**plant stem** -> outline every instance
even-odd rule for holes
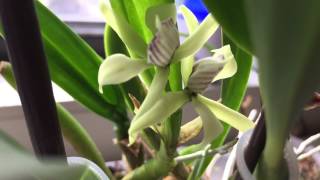
[[[213,156],[218,153],[222,155],[229,152],[230,149],[236,144],[237,140],[232,140],[234,141],[229,142],[223,146],[222,146],[219,148],[214,149],[210,149],[210,147],[209,145],[208,148],[209,148],[207,151],[206,149],[204,150],[198,151],[194,153],[189,154],[181,156],[175,158],[175,161],[180,162],[186,161],[199,158],[206,156]]]
[[[265,148],[263,152],[262,157],[259,163],[257,171],[257,175],[258,179],[262,179],[263,180],[268,179],[279,180],[288,179],[288,171],[287,167],[286,162],[284,159],[284,150],[285,140],[284,143],[280,135],[276,137],[274,136],[270,137],[267,133],[267,140]],[[269,139],[272,138],[272,140]]]
[[[122,119],[128,119],[127,117],[117,116],[116,118],[112,118],[116,120],[118,119],[120,120],[118,121],[122,123],[117,123],[118,124],[115,123],[113,127],[117,140],[129,139],[128,138],[128,131],[130,124],[129,120],[125,120],[125,121]]]
[[[270,156],[264,153],[257,167],[256,172],[257,179],[262,180],[271,180],[269,179],[276,180],[283,180],[288,179],[288,170],[287,165],[285,160],[283,159],[280,161],[275,162],[277,163],[272,163],[270,164],[271,161],[267,159],[270,159]]]

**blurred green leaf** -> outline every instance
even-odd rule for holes
[[[104,158],[103,157],[97,146],[91,137],[85,129],[72,114],[61,105],[57,103],[56,105],[57,107],[57,111],[61,128],[63,135],[70,143],[73,147],[79,154],[95,163],[110,177],[112,177],[112,174],[105,164]]]
[[[52,49],[53,48],[63,56],[64,60],[58,59],[53,60],[71,66],[74,72],[78,73],[80,78],[87,82],[87,86],[91,87],[97,91],[98,86],[97,79],[98,68],[102,61],[101,57],[85,42],[54,15],[45,7],[41,3],[37,2],[36,4],[36,8],[41,30],[41,33],[45,44],[50,44]],[[117,103],[116,94],[109,90],[110,94],[108,96],[104,96],[103,99],[110,103],[115,105]],[[113,89],[110,85],[108,88]]]
[[[244,0],[203,0],[203,1],[207,7],[219,23],[223,28],[224,33],[225,33],[240,47],[248,52],[253,52],[253,48],[251,43],[247,20],[244,7]]]
[[[304,105],[312,96],[314,91],[318,90],[320,86],[320,56],[319,52],[320,44],[320,1],[316,0],[302,1],[296,1],[284,0],[280,1],[274,0],[265,1],[261,0],[245,0],[245,7],[248,17],[249,27],[256,55],[259,61],[259,75],[261,92],[266,114],[267,137],[266,146],[263,155],[261,166],[263,170],[264,175],[260,176],[267,177],[271,179],[285,179],[284,171],[278,174],[273,172],[282,167],[283,151],[291,126],[296,120]]]
[[[63,160],[57,159],[44,159],[40,161],[35,157],[30,154],[20,147],[18,147],[16,142],[12,139],[2,132],[0,132],[0,157],[1,161],[6,162],[0,164],[0,179],[12,180],[19,179],[29,179],[27,178],[44,179],[81,179],[85,180],[87,179],[94,180],[98,180],[99,178],[91,172],[92,173],[88,173],[90,169],[84,166],[67,166]]]
[[[60,104],[56,102],[57,111],[59,122],[63,135],[67,140],[79,154],[95,163],[110,177],[112,177],[111,171],[106,167],[105,162],[103,158],[101,153],[96,145],[93,140],[83,126],[79,123],[75,117]],[[13,73],[11,65],[9,63],[0,61],[0,73],[9,84],[16,90],[16,82]]]
[[[50,74],[53,81],[61,87],[79,102],[94,112],[112,121],[119,126],[118,129],[126,129],[120,131],[126,133],[128,125],[128,118],[125,109],[117,107],[118,103],[122,102],[113,86],[106,86],[104,89],[106,95],[101,95],[98,90],[98,83],[97,78],[99,66],[102,60],[80,37],[73,32],[51,12],[38,1],[35,1],[35,5],[40,25],[43,42],[48,62]],[[1,35],[4,32],[0,32]]]

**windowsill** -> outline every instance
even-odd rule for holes
[[[17,106],[21,106],[21,103],[17,92],[4,80],[2,76],[0,76],[0,108],[5,107]],[[53,84],[52,82],[54,95],[56,102],[65,102],[74,101],[74,100],[71,96],[58,86],[54,83]]]

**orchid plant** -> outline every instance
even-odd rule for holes
[[[202,121],[204,132],[204,137],[201,143],[195,149],[199,150],[208,144],[221,133],[223,128],[219,121],[224,121],[240,131],[244,131],[253,127],[253,123],[243,115],[227,107],[216,101],[206,98],[202,94],[209,85],[219,80],[231,77],[237,72],[237,66],[229,44],[221,48],[212,50],[213,55],[194,62],[194,56],[197,52],[216,31],[219,26],[210,13],[199,26],[193,14],[184,6],[180,7],[189,28],[190,36],[180,43],[176,19],[176,10],[174,4],[167,4],[149,8],[146,15],[146,23],[153,34],[153,38],[149,44],[145,44],[141,37],[133,31],[129,24],[119,15],[113,11],[110,5],[101,1],[101,8],[108,23],[118,35],[132,54],[137,55],[131,58],[121,54],[115,54],[108,57],[101,65],[99,71],[98,78],[101,94],[103,85],[117,84],[125,82],[149,68],[157,69],[151,84],[148,88],[148,94],[140,107],[136,112],[129,129],[129,145],[133,144],[142,130],[148,127],[161,128],[161,123],[185,104],[191,102],[193,106],[200,116],[193,121]],[[182,63],[183,90],[174,92],[169,92],[165,90],[171,65],[178,62]],[[171,11],[162,11],[165,9]]]

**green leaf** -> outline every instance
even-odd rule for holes
[[[209,10],[214,16],[222,27],[224,32],[240,47],[248,52],[253,52],[253,49],[249,32],[248,19],[247,21],[245,10],[245,6],[244,4],[245,0],[235,0],[237,1],[231,0],[203,0],[206,6]]]
[[[215,20],[211,14],[209,14],[198,27],[193,33],[189,35],[176,51],[173,57],[172,63],[177,62],[187,57],[192,56],[200,49],[203,47],[203,46],[207,41],[214,33],[217,29],[218,28],[218,24]]]
[[[212,112],[219,120],[223,121],[228,124],[242,132],[247,130],[253,128],[254,126],[253,122],[243,115],[221,104],[217,102],[200,95],[197,96],[198,101],[199,101],[207,106]]]
[[[125,82],[136,76],[143,71],[151,66],[147,64],[144,60],[133,60],[126,56],[122,54],[114,54],[110,56],[100,65],[98,76],[98,81],[102,91],[102,86],[107,85],[113,84],[117,84]]]
[[[175,112],[183,106],[189,99],[188,95],[185,92],[182,91],[178,92],[174,92],[168,93],[156,102],[153,106],[149,107],[150,109],[147,111],[137,119],[134,121],[132,123],[129,130],[129,139],[131,145],[134,142],[137,137],[139,132],[143,130],[143,129],[156,124],[156,123],[164,121],[166,119]]]
[[[57,111],[62,132],[64,137],[68,138],[67,139],[76,151],[81,155],[97,164],[108,176],[112,176],[112,174],[110,170],[106,167],[104,159],[101,153],[93,140],[85,129],[70,112],[69,112],[61,105],[57,103],[56,105],[57,107]]]
[[[189,34],[192,34],[196,29],[199,25],[197,18],[195,16],[186,6],[182,5],[180,8],[180,10],[183,16],[189,32]],[[190,56],[181,61],[181,73],[183,82],[185,86],[188,84],[188,81],[191,74],[194,61],[194,57],[192,56]]]
[[[125,18],[116,8],[112,7],[103,0],[100,0],[100,8],[105,18],[108,25],[111,26],[114,31],[118,34],[121,39],[125,44],[129,50],[130,51],[132,51],[140,57],[146,57],[146,53],[147,45],[141,37],[140,35],[135,32],[135,31],[126,20]]]
[[[97,77],[99,66],[102,61],[100,57],[77,35],[74,33],[62,22],[44,6],[40,2],[36,1],[35,3],[43,40],[51,77],[57,84],[65,90],[78,101],[93,111],[113,121],[117,121],[118,125],[122,121],[127,121],[127,119],[124,111],[113,106],[118,100],[113,99],[116,95],[111,86],[107,86],[103,89],[110,94],[107,96],[100,95],[98,91],[98,86]]]
[[[175,25],[176,23],[176,7],[174,3],[170,3],[166,4],[162,4],[148,8],[146,13],[145,22],[146,24],[153,34],[155,34],[157,31],[156,20],[157,22],[156,17],[161,22],[169,19],[170,17],[173,21]]]
[[[0,163],[0,179],[24,179],[28,178],[45,179],[81,179],[81,177],[87,177],[83,174],[89,169],[83,166],[67,166],[62,160],[58,159],[43,159],[40,161],[29,153],[17,147],[15,142],[10,138],[6,135],[1,132],[0,135],[0,157],[2,161],[7,163]],[[92,179],[98,179],[97,177],[91,176]]]
[[[114,122],[122,119],[114,119],[115,115],[114,113],[117,112],[119,117],[122,111],[113,105],[110,104],[104,100],[103,96],[99,93],[98,89],[91,88],[81,77],[78,73],[73,70],[73,67],[65,63],[65,58],[50,45],[45,43],[46,54],[48,59],[48,63],[51,77],[55,83],[56,83],[72,96],[74,98],[81,103],[94,112]],[[110,92],[105,89],[103,90],[106,92]],[[95,80],[97,83],[97,74]],[[125,121],[125,116],[121,116],[124,118]]]
[[[39,2],[37,0],[36,4],[36,8],[41,30],[41,33],[44,41],[45,47],[49,46],[52,48],[64,58],[63,60],[59,59],[53,60],[60,62],[60,66],[65,64],[71,66],[73,71],[79,74],[79,78],[80,78],[87,82],[88,86],[97,89],[99,84],[96,81],[97,74],[99,66],[102,60],[94,50],[77,35],[73,32],[62,22],[53,14],[45,7]],[[110,100],[109,96],[103,98],[111,103],[116,104],[114,100]],[[112,93],[110,97],[114,97]],[[47,51],[47,47],[45,50]]]
[[[103,158],[101,153],[92,139],[83,126],[61,105],[57,103],[56,105],[57,109],[58,116],[59,122],[63,135],[78,153],[84,157],[94,162],[107,174],[112,178],[112,174],[106,166]],[[11,66],[9,63],[4,62],[0,62],[0,73],[9,84],[16,90],[16,83]]]
[[[114,11],[118,13],[127,20],[127,21],[139,35],[143,38],[146,43],[150,42],[153,36],[146,23],[145,24],[146,19],[146,15],[147,11],[150,7],[154,7],[158,5],[165,4],[169,3],[170,4],[175,2],[172,0],[110,0],[111,4]],[[162,11],[163,14],[167,13],[167,11]]]
[[[291,1],[287,0],[279,1],[275,0],[265,1],[259,0],[255,1],[247,0],[245,8],[248,16],[249,27],[256,55],[259,61],[259,76],[262,99],[263,100],[266,114],[267,140],[263,156],[262,167],[267,167],[264,172],[273,179],[279,179],[280,174],[271,176],[273,171],[281,168],[283,156],[283,149],[293,123],[297,120],[304,105],[312,96],[314,91],[319,90],[320,86],[320,73],[319,69],[320,65],[320,55],[318,52],[320,45],[320,1],[315,0],[305,1]]]

